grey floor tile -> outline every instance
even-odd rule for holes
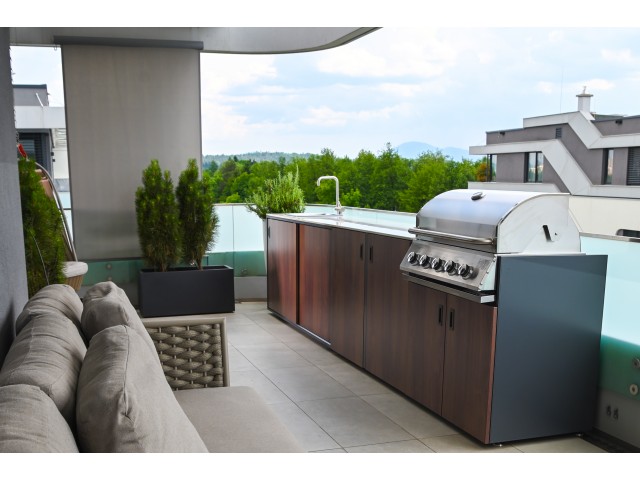
[[[235,304],[236,312],[244,313],[257,312],[264,312],[268,311],[266,302],[257,301],[255,302],[239,302]]]
[[[520,451],[527,453],[605,453],[607,452],[580,437],[576,436],[568,436],[559,438],[541,439],[533,441],[513,442],[511,445]]]
[[[340,447],[336,442],[297,406],[291,402],[286,403],[280,403],[271,405],[271,407],[294,435],[304,449],[308,452],[332,450]]]
[[[347,453],[346,450],[345,450],[341,448],[337,448],[339,449],[323,450],[311,452],[312,453]]]
[[[438,453],[523,453],[518,450],[510,446],[506,446],[485,445],[461,434],[450,435],[418,439],[432,450]]]
[[[376,395],[367,395],[362,397],[365,401],[387,416],[417,438],[424,438],[455,434],[459,432],[439,417],[413,403],[402,396],[394,392],[388,392],[388,393]]]
[[[288,326],[287,323],[281,320],[274,315],[269,312],[265,310],[264,311],[248,312],[245,315],[257,324],[262,325],[283,325]]]
[[[230,376],[233,381],[233,375],[231,375],[231,372],[252,370],[257,371],[257,368],[243,355],[236,348],[231,345],[228,345],[229,363],[229,368]]]
[[[291,348],[305,358],[311,363],[317,366],[326,366],[346,363],[345,361],[328,349],[309,339],[300,334],[299,338],[284,342]]]
[[[251,371],[241,371],[233,372],[231,379],[231,384],[234,386],[248,386],[254,388],[267,404],[284,403],[292,403],[290,399],[267,378],[259,370],[253,370]]]
[[[413,437],[392,421],[358,397],[346,397],[320,400],[301,401],[297,404],[325,431],[344,448],[414,439]]]
[[[279,342],[277,343],[249,344],[236,345],[236,348],[254,365],[264,372],[269,369],[292,368],[303,366],[311,366],[311,364],[298,354],[283,343]]]
[[[280,340],[270,334],[265,330],[252,322],[249,324],[231,324],[227,326],[228,339],[228,343],[235,346],[246,345],[251,345],[273,343],[280,343]]]
[[[243,314],[239,313],[234,313],[230,314],[225,314],[226,322],[227,326],[234,325],[239,325],[254,324],[253,320]]]
[[[390,389],[381,382],[354,366],[342,360],[328,365],[317,365],[324,371],[337,381],[359,396],[368,395],[389,393]]]
[[[299,367],[264,369],[263,373],[269,378],[290,398],[296,403],[305,400],[320,399],[353,396],[352,392],[315,366],[309,365]]]
[[[406,441],[394,442],[346,448],[347,453],[435,453],[418,440],[408,440]]]
[[[273,320],[273,322],[266,320],[256,320],[254,321],[262,328],[270,334],[277,338],[284,343],[293,342],[300,338],[301,334],[293,329],[293,328],[278,320]]]

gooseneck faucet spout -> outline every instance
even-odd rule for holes
[[[345,209],[341,204],[339,198],[339,179],[335,176],[320,176],[317,181],[317,185],[319,186],[322,180],[334,180],[336,185],[336,205],[334,208],[338,215],[342,215]]]

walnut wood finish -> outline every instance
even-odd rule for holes
[[[447,300],[446,333],[442,409],[442,416],[468,433],[485,443],[489,443],[491,405],[495,351],[497,308],[472,302],[449,294]]]
[[[329,280],[330,264],[329,254],[331,243],[331,229],[300,224],[298,234],[299,256],[299,301],[298,324],[326,341],[330,341],[329,329],[330,310],[330,284]]]
[[[366,286],[365,369],[386,382],[404,392],[411,386],[410,357],[411,332],[407,329],[408,307],[409,302],[408,283],[402,276],[399,267],[400,262],[410,246],[410,240],[401,239],[374,234],[368,234],[365,252],[367,265]]]
[[[267,307],[289,322],[297,323],[297,316],[298,281],[297,274],[297,223],[268,219],[267,258]]]
[[[411,358],[410,368],[412,381],[408,395],[415,400],[438,414],[442,412],[442,387],[444,376],[444,371],[447,294],[415,283],[409,283],[409,295],[410,299],[408,320],[412,341],[410,346]]]
[[[366,235],[361,232],[342,229],[333,229],[332,236],[331,261],[331,276],[332,296],[330,322],[331,349],[362,368],[363,365],[364,339],[365,276],[365,245]]]

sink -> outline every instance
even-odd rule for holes
[[[293,217],[306,218],[317,218],[321,219],[334,220],[343,219],[343,216],[332,213],[314,212],[306,212],[302,213],[292,213],[286,214]]]

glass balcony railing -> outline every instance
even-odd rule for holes
[[[588,254],[603,254],[608,256],[601,344],[600,387],[639,401],[638,395],[632,395],[633,386],[640,383],[640,368],[636,365],[640,358],[640,329],[638,325],[638,315],[637,298],[640,285],[640,242],[624,237],[617,237],[583,234],[581,238],[581,250]]]

